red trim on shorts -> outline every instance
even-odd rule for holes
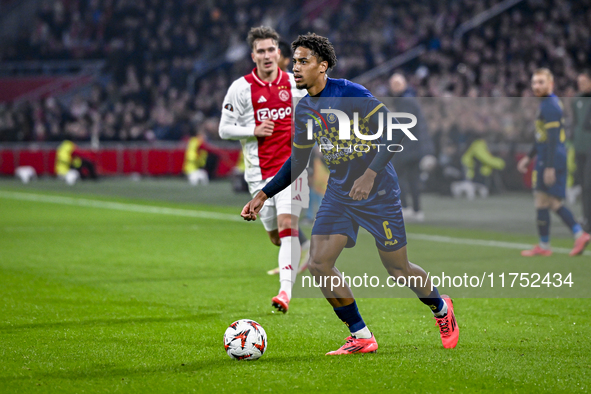
[[[287,229],[279,232],[279,237],[281,238],[293,236],[294,237],[298,237],[299,235],[299,231],[296,229]]]

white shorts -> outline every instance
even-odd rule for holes
[[[285,189],[273,197],[268,199],[259,213],[259,217],[264,226],[266,231],[277,230],[277,216],[283,214],[289,214],[299,217],[302,209],[309,207],[309,190],[307,169],[304,172],[292,183],[290,188]],[[261,181],[249,182],[249,190],[253,198],[272,178]]]

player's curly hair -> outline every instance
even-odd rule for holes
[[[248,44],[251,49],[254,49],[254,44],[256,40],[265,39],[273,39],[277,45],[280,39],[279,35],[273,28],[265,26],[255,27],[251,28],[248,34],[247,39]]]
[[[295,52],[296,47],[301,47],[309,49],[312,53],[319,61],[327,61],[328,65],[328,69],[332,69],[337,64],[337,60],[333,45],[326,37],[320,36],[309,32],[308,34],[299,36],[292,44],[292,48]]]

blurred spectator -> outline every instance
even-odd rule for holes
[[[390,107],[390,111],[409,113],[417,117],[417,125],[412,128],[412,133],[417,138],[416,142],[406,138],[402,143],[404,148],[402,152],[395,154],[392,160],[399,178],[401,193],[400,198],[405,220],[411,220],[424,221],[424,214],[420,207],[421,181],[421,169],[430,170],[435,166],[434,147],[428,129],[428,125],[415,94],[414,90],[408,86],[405,77],[399,73],[395,73],[390,77],[389,84],[390,91],[394,98]],[[412,208],[409,208],[408,193],[412,200]]]
[[[69,140],[64,140],[58,147],[56,151],[55,166],[55,172],[57,176],[65,180],[68,185],[74,185],[78,179],[89,179],[97,180],[98,178],[94,163],[82,152],[81,152],[73,142]]]
[[[505,161],[501,158],[493,156],[490,152],[488,147],[487,142],[479,132],[482,130],[475,129],[476,133],[470,135],[470,143],[467,150],[462,156],[462,163],[465,168],[467,181],[474,184],[482,198],[488,196],[490,190],[493,185],[494,179],[492,176],[494,170],[503,170],[505,167]],[[500,187],[497,181],[496,187]]]
[[[291,46],[290,44],[284,41],[280,41],[279,43],[280,57],[278,64],[280,69],[283,71],[290,72],[291,74],[292,70],[288,68],[292,59],[292,55]]]
[[[207,162],[208,152],[202,148],[204,139],[202,135],[191,137],[188,142],[184,158],[183,168],[183,172],[187,177],[191,185],[195,186],[200,183],[205,185],[209,183],[209,177],[206,170],[204,169]]]
[[[591,70],[585,70],[579,74],[577,80],[579,93],[579,97],[573,100],[572,106],[573,116],[573,142],[575,151],[576,169],[576,183],[581,186],[584,219],[583,223],[586,232],[591,230]]]
[[[576,75],[575,69],[587,65],[591,59],[591,0],[529,0],[521,2],[454,41],[454,33],[461,24],[502,0],[472,0],[407,2],[344,0],[328,2],[310,12],[298,4],[277,3],[271,0],[220,0],[213,2],[178,0],[44,0],[25,41],[0,42],[0,60],[107,59],[106,85],[94,87],[89,98],[80,98],[63,107],[58,103],[50,108],[45,103],[28,103],[4,107],[0,112],[0,141],[61,140],[66,131],[76,134],[75,138],[85,140],[98,133],[100,140],[150,140],[157,138],[177,140],[185,138],[208,117],[219,117],[223,96],[230,82],[251,68],[247,47],[239,37],[244,37],[251,26],[269,24],[277,26],[287,42],[304,32],[311,31],[327,35],[340,55],[331,77],[352,78],[419,44],[426,45],[427,53],[405,65],[409,83],[420,97],[468,96],[473,97],[517,97],[529,95],[529,76],[536,67],[547,66],[554,71],[556,91],[563,97],[575,94],[571,84]],[[514,123],[510,131],[502,125],[498,130],[511,141],[530,140],[531,130]],[[387,95],[388,85],[384,76],[366,84],[375,95]],[[86,104],[87,116],[75,116]]]

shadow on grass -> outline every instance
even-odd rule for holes
[[[184,284],[190,284],[194,285],[204,281],[209,282],[213,281],[234,280],[241,277],[244,278],[249,278],[254,274],[258,274],[259,272],[250,268],[241,269],[234,270],[231,274],[216,273],[209,275],[203,275],[191,277],[186,276],[178,277],[166,277],[162,276],[156,277],[136,277],[112,279],[103,279],[77,280],[76,283],[87,285],[91,285],[112,284],[117,283],[124,284],[129,283],[172,282],[181,282]]]
[[[70,321],[35,323],[0,326],[0,332],[9,333],[7,332],[33,329],[43,329],[80,327],[101,325],[108,326],[116,325],[137,324],[162,323],[203,321],[219,316],[222,312],[209,312],[204,313],[171,317],[145,317],[102,319],[94,319],[78,321]]]
[[[223,354],[218,357],[171,365],[138,366],[126,368],[118,367],[112,364],[95,364],[92,369],[78,370],[63,370],[47,372],[38,372],[30,371],[28,376],[0,376],[0,382],[52,379],[77,380],[94,379],[105,379],[137,377],[166,373],[192,375],[202,378],[200,372],[226,369],[234,371],[244,368],[260,367],[265,370],[276,368],[278,364],[291,365],[300,362],[304,363],[317,362],[327,358],[323,355],[315,355],[296,357],[272,357],[264,358],[254,361],[240,361],[232,360]]]

